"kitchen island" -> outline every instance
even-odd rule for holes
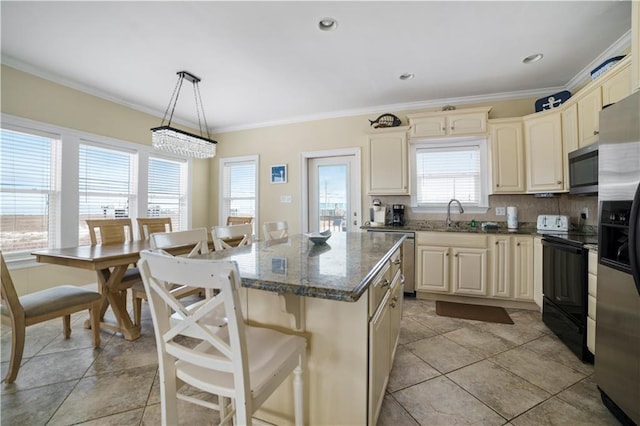
[[[375,424],[386,386],[398,338],[402,304],[401,248],[404,235],[356,232],[352,233],[336,233],[323,245],[314,245],[302,234],[283,239],[261,242],[249,246],[210,253],[212,259],[234,260],[238,263],[242,280],[243,309],[249,323],[305,336],[308,341],[304,381],[305,425],[356,425]],[[266,402],[255,417],[280,425],[293,423],[292,381],[290,377]]]

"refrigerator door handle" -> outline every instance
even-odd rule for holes
[[[640,183],[636,190],[633,202],[632,203],[629,221],[629,256],[631,271],[637,291],[640,295],[640,213]]]

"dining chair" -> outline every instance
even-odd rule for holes
[[[172,232],[172,222],[170,217],[162,217],[142,218],[140,217],[136,219],[138,225],[139,235],[141,240],[148,240],[150,235],[157,232]]]
[[[0,310],[2,322],[11,325],[11,355],[8,370],[4,380],[8,384],[13,383],[16,379],[21,365],[25,343],[26,327],[55,318],[63,317],[63,334],[65,339],[70,338],[71,331],[70,322],[70,314],[89,309],[94,348],[100,347],[100,325],[99,316],[101,301],[101,295],[97,292],[71,285],[61,285],[18,297],[17,293],[3,256],[0,251],[1,269],[1,295],[2,303]]]
[[[236,262],[174,257],[156,251],[142,251],[139,266],[149,298],[158,354],[161,398],[162,425],[178,424],[177,399],[220,411],[220,424],[228,424],[251,425],[253,414],[293,371],[293,388],[295,425],[303,425],[303,385],[302,374],[306,348],[306,338],[270,329],[246,325],[243,317],[238,290],[241,280]],[[166,288],[166,282],[187,285],[195,285],[218,291],[217,295],[199,304],[196,309],[186,309]],[[218,403],[212,403],[192,392],[183,395],[178,387],[178,381],[218,397]],[[207,320],[208,314],[220,309],[224,311],[227,321],[224,327],[213,326]],[[198,336],[196,346],[177,336]],[[180,316],[182,321],[170,321],[171,314]]]
[[[213,226],[211,230],[215,250],[220,250],[249,245],[253,243],[253,238],[252,234],[253,230],[252,224],[238,224],[240,225],[217,226]],[[237,241],[237,245],[233,245],[229,240]]]
[[[193,246],[191,250],[186,256],[190,257],[209,252],[207,228],[197,228],[195,229],[172,232],[155,232],[150,235],[150,245],[152,249],[161,249],[180,246]],[[134,314],[134,325],[141,326],[142,300],[149,300],[146,291],[142,282],[135,284],[131,287],[132,291]],[[201,293],[202,289],[199,287],[195,288],[191,287],[173,285],[170,291],[177,298],[181,298]]]
[[[285,221],[272,221],[268,222],[263,222],[263,229],[265,241],[276,239],[284,238],[288,237],[288,223]]]

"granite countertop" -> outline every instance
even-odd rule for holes
[[[283,293],[292,293],[298,295],[350,302],[355,302],[362,296],[377,273],[395,250],[400,246],[405,237],[400,234],[357,232],[347,233],[337,232],[323,245],[314,245],[304,235],[298,234],[280,240],[265,241],[242,247],[212,252],[206,256],[212,259],[232,260],[238,262],[243,287]]]

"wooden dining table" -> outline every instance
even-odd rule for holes
[[[148,240],[136,240],[122,244],[86,245],[75,247],[39,250],[32,253],[38,262],[96,271],[99,289],[102,296],[102,305],[100,322],[101,328],[121,333],[126,340],[136,340],[140,335],[140,325],[134,324],[127,310],[127,291],[134,282],[122,280],[128,268],[139,260],[139,252],[151,248]],[[190,246],[167,249],[174,255],[187,253],[191,250]],[[117,323],[107,321],[103,316],[109,305],[112,309]],[[87,329],[89,324],[85,323]]]

